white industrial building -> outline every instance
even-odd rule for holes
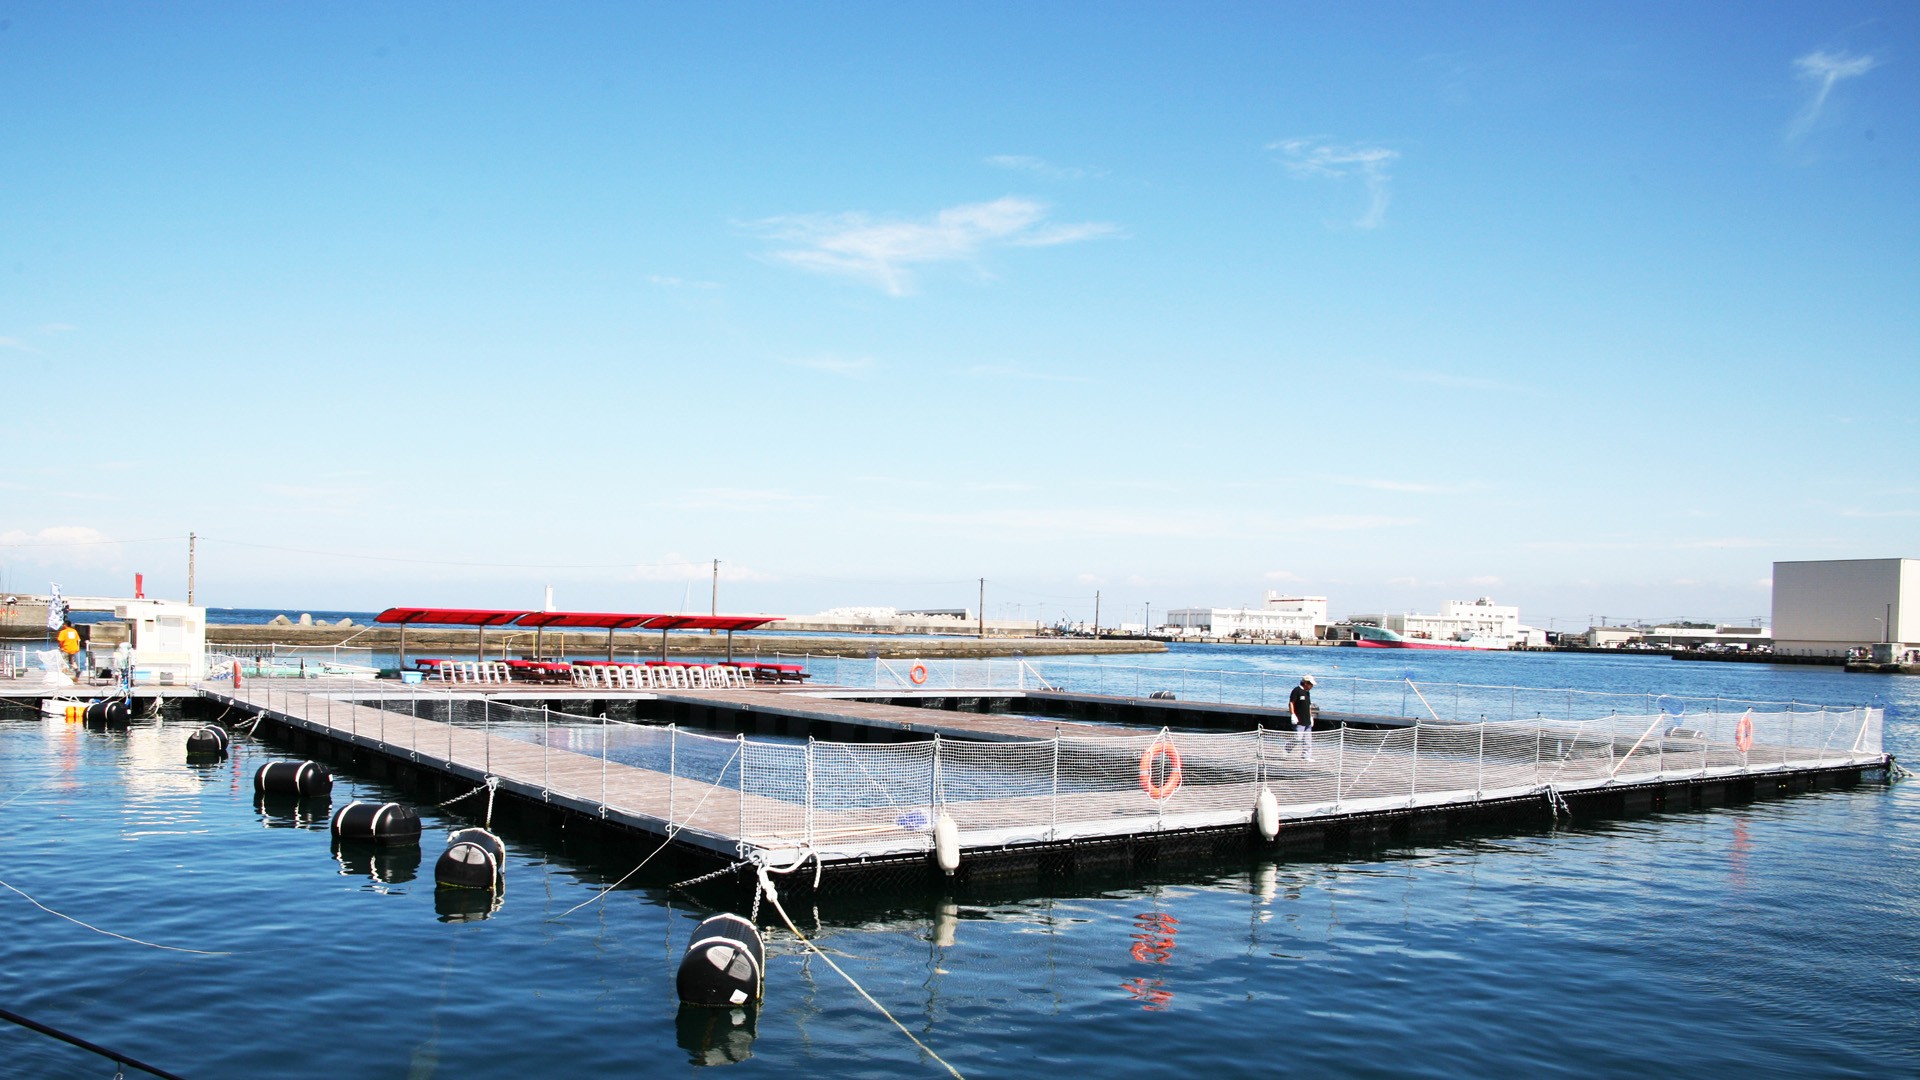
[[[1530,635],[1522,630],[1518,606],[1496,604],[1489,596],[1470,601],[1448,600],[1439,614],[1395,613],[1353,615],[1351,621],[1379,626],[1409,639],[1443,641],[1465,641],[1478,638],[1504,642],[1509,646],[1528,643]]]
[[[1920,649],[1920,560],[1896,558],[1774,562],[1773,566],[1772,627],[1775,653],[1785,655],[1844,656],[1855,649],[1867,649],[1875,660],[1896,661]]]
[[[1184,608],[1170,610],[1164,625],[1189,635],[1220,638],[1245,638],[1279,640],[1313,640],[1328,617],[1328,599],[1324,597],[1285,596],[1269,591],[1262,607],[1233,609],[1209,608]]]

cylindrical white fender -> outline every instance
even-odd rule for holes
[[[947,813],[942,812],[937,819],[934,831],[934,844],[936,859],[941,870],[948,876],[955,874],[960,862],[960,844],[957,826]]]
[[[1256,801],[1255,814],[1256,825],[1263,838],[1270,841],[1277,837],[1280,827],[1279,812],[1276,799],[1269,788],[1264,786]]]

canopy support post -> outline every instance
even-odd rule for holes
[[[663,626],[661,633],[661,659],[664,663],[668,658],[668,630]]]
[[[613,627],[608,627],[607,650],[607,659],[610,663],[614,661],[615,657],[615,646],[614,641],[615,635],[615,631]]]
[[[726,631],[726,660],[730,665],[734,660],[733,652],[733,636],[734,632],[731,628]]]

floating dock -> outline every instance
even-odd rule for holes
[[[1575,720],[1537,718],[1469,723],[1371,713],[1323,713],[1309,748],[1271,707],[1066,692],[1042,685],[927,689],[785,686],[629,691],[510,685],[408,686],[313,680],[254,679],[197,686],[198,712],[231,725],[249,721],[296,751],[375,774],[426,782],[435,801],[490,787],[492,798],[559,817],[560,823],[667,845],[675,868],[694,873],[758,864],[791,871],[796,887],[835,890],[883,876],[897,883],[941,881],[934,839],[948,821],[957,843],[956,881],[1137,870],[1165,859],[1273,851],[1304,852],[1414,837],[1431,840],[1458,828],[1547,824],[1568,814],[1590,818],[1709,806],[1856,783],[1886,772],[1879,709],[1756,708],[1680,716],[1663,711]],[[1272,832],[1260,828],[1263,802],[1273,811]]]

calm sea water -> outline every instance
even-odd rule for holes
[[[1349,1076],[1579,1075],[1912,1076],[1920,1065],[1920,783],[1806,795],[1739,807],[1472,837],[1337,857],[1241,862],[1042,895],[881,896],[796,916],[875,997],[969,1078],[1054,1073]],[[77,919],[144,941],[225,955],[168,952],[87,931],[0,888],[0,999],[7,1007],[191,1077],[400,1077],[682,1075],[712,1040],[679,1025],[671,978],[701,910],[657,883],[622,889],[574,915],[561,915],[629,868],[512,833],[505,904],[486,921],[442,921],[430,879],[440,829],[466,820],[431,810],[418,867],[334,856],[323,812],[305,818],[253,804],[251,773],[281,749],[244,740],[222,766],[183,766],[184,724],[146,722],[117,737],[44,722],[15,710],[0,725],[0,880]],[[1423,679],[1888,706],[1887,748],[1911,761],[1920,756],[1920,681],[1811,668],[1681,663],[1650,657],[1421,655],[1194,647],[1108,663]],[[771,933],[766,1005],[724,1038],[735,1074],[915,1077],[946,1075],[785,931]],[[0,1076],[112,1076],[104,1060],[0,1024]],[[361,778],[342,775],[331,804],[400,794]]]

